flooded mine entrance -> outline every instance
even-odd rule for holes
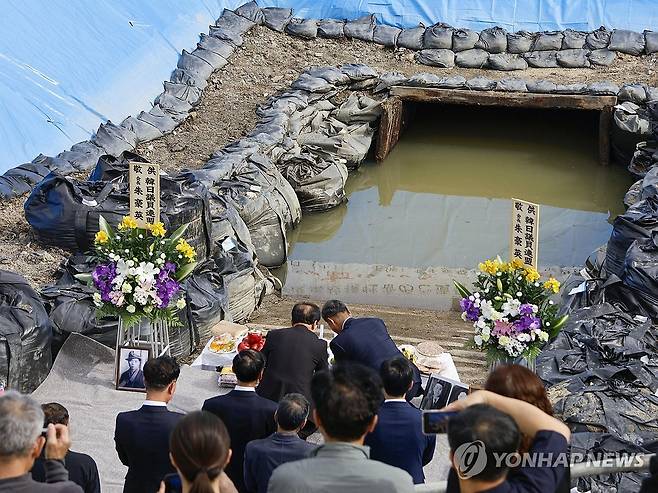
[[[350,201],[328,212],[304,215],[299,227],[290,234],[290,261],[278,272],[284,283],[284,294],[325,298],[335,297],[355,302],[449,310],[455,305],[451,279],[468,282],[474,267],[484,258],[509,256],[511,196],[541,204],[539,266],[560,277],[582,263],[593,250],[608,241],[613,217],[624,211],[622,197],[633,181],[624,167],[614,162],[602,167],[600,160],[600,110],[546,109],[435,104],[416,104],[407,128],[382,163],[369,162],[350,174],[346,189]]]

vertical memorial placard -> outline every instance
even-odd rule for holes
[[[130,161],[129,166],[130,196],[130,214],[137,222],[139,228],[145,228],[160,221],[160,170],[158,164],[150,163],[136,162]]]
[[[512,228],[511,233],[510,256],[513,259],[518,259],[523,262],[526,266],[537,268],[538,258],[539,218],[539,205],[529,202],[512,198]]]

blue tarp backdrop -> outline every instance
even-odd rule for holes
[[[32,159],[39,153],[54,155],[93,134],[100,123],[108,119],[118,123],[127,116],[148,108],[175,66],[181,49],[194,47],[200,32],[205,32],[225,8],[235,9],[243,0],[38,0],[4,0],[0,20],[0,172]],[[428,25],[441,20],[455,26],[479,29],[499,25],[510,31],[522,29],[536,31],[568,28],[590,30],[602,25],[639,31],[658,28],[658,0],[262,0],[259,5],[293,7],[297,16],[309,18],[354,18],[370,12],[377,14],[380,22],[407,27],[423,22]]]

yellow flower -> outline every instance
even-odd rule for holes
[[[480,263],[478,267],[481,271],[486,273],[492,275],[496,274],[501,267],[501,263],[497,260],[485,260],[485,263]]]
[[[550,290],[557,294],[559,292],[560,286],[560,282],[556,280],[557,279],[551,277],[543,285],[545,289]]]
[[[517,258],[515,258],[511,260],[509,264],[512,270],[513,269],[514,270],[522,268],[524,266],[523,262],[519,259]]]
[[[122,220],[118,227],[118,229],[122,230],[129,229],[133,229],[137,228],[137,224],[136,220],[129,216],[125,216]]]
[[[540,277],[540,275],[538,271],[532,267],[527,267],[525,273],[526,271],[526,280],[529,282],[533,282],[537,281]]]
[[[163,237],[166,233],[166,231],[162,222],[158,222],[150,226],[150,230],[153,236],[159,237]]]
[[[177,244],[176,249],[178,251],[186,257],[189,262],[195,261],[194,260],[196,253],[193,247],[184,239],[180,239]]]
[[[107,242],[109,239],[109,237],[106,232],[101,230],[96,233],[95,238],[95,243],[99,244],[103,244]]]

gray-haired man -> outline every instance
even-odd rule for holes
[[[68,473],[64,466],[63,462],[70,445],[67,426],[49,424],[46,438],[42,437],[44,414],[39,404],[32,398],[13,391],[8,391],[0,396],[0,492],[25,493],[83,493],[81,487],[68,480]],[[46,483],[35,482],[29,473],[33,466],[35,460],[40,454],[45,444],[45,459]]]

